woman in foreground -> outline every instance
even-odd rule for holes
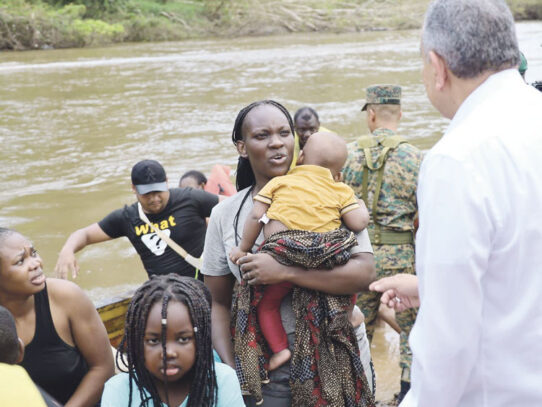
[[[214,361],[211,340],[211,327],[210,294],[206,287],[200,282],[190,277],[183,277],[172,273],[164,276],[153,276],[138,289],[132,299],[126,315],[125,331],[117,355],[117,365],[121,371],[124,365],[128,368],[127,372],[116,375],[107,382],[102,399],[102,407],[156,407],[160,406],[177,407],[244,407],[238,380],[233,369],[226,365]]]
[[[293,124],[290,115],[283,106],[273,101],[260,101],[252,104],[241,110],[236,120],[232,136],[240,157],[237,172],[237,188],[239,192],[216,206],[212,213],[206,238],[202,271],[213,298],[212,317],[214,346],[223,360],[231,366],[236,366],[237,359],[233,352],[230,329],[230,313],[235,283],[243,279],[249,284],[271,284],[290,282],[299,287],[333,295],[350,295],[366,289],[375,276],[372,252],[368,236],[365,231],[358,235],[358,246],[352,249],[352,257],[346,264],[329,270],[309,270],[281,265],[268,254],[249,255],[240,259],[240,266],[233,264],[228,257],[231,249],[239,244],[245,220],[253,206],[253,197],[271,178],[286,174],[292,161],[294,145]],[[270,383],[263,386],[263,407],[284,407],[292,405],[314,405],[321,395],[305,399],[301,404],[297,403],[297,397],[311,392],[290,390],[290,364],[288,363],[269,373]],[[283,301],[281,309],[282,318],[290,346],[294,344],[296,323],[290,296]],[[329,385],[337,390],[337,383],[320,382],[317,377],[301,381],[300,385],[305,387],[316,386],[316,393]],[[242,386],[260,375],[258,371],[238,372]],[[359,395],[367,405],[372,405],[372,393],[366,382]],[[250,397],[247,402],[249,406],[261,403],[261,399]],[[258,246],[262,241],[261,236],[257,241]],[[362,405],[360,400],[352,405]]]

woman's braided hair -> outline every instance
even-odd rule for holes
[[[253,109],[261,105],[270,105],[274,106],[284,114],[288,120],[292,135],[295,135],[294,125],[290,114],[286,108],[278,102],[271,100],[263,100],[254,102],[240,110],[236,118],[232,134],[232,140],[235,145],[239,141],[243,140],[242,128],[247,114]],[[255,184],[255,178],[249,159],[239,156],[237,169],[236,182],[236,189],[239,191]]]
[[[136,291],[132,299],[126,314],[124,335],[118,349],[116,360],[117,368],[129,374],[129,407],[132,403],[133,381],[137,386],[143,407],[160,406],[162,402],[152,376],[145,367],[144,354],[144,335],[149,313],[153,305],[159,301],[162,305],[162,319],[167,319],[167,308],[170,300],[181,302],[187,306],[192,323],[195,328],[196,358],[192,371],[192,381],[189,391],[187,407],[211,407],[215,405],[217,398],[217,385],[212,346],[211,325],[211,296],[209,291],[201,282],[189,277],[183,277],[172,273],[164,276],[153,276]],[[163,363],[166,364],[165,340],[166,326],[162,325],[162,331]],[[167,398],[167,382],[165,382]],[[165,400],[168,405],[170,400]]]

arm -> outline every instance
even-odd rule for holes
[[[75,345],[79,350],[88,365],[89,370],[66,405],[66,407],[84,406],[93,407],[99,400],[105,383],[114,373],[113,357],[105,328],[93,304],[83,291],[73,283],[60,280],[48,279],[48,286],[58,308],[62,309],[69,319],[69,328]]]
[[[243,277],[250,285],[263,284],[274,284],[286,281],[302,287],[336,295],[347,295],[366,290],[376,276],[373,253],[355,253],[347,263],[329,270],[314,269],[308,270],[301,267],[282,265],[271,256],[264,253],[260,253],[243,257],[239,262]]]
[[[72,271],[72,277],[75,278],[79,270],[79,267],[75,258],[75,253],[79,251],[88,245],[105,241],[111,240],[111,237],[106,234],[100,227],[97,222],[86,227],[73,232],[68,239],[61,250],[55,267],[55,273],[59,278],[66,279],[70,270]]]
[[[254,205],[244,224],[242,238],[238,247],[233,248],[229,255],[231,260],[234,264],[238,264],[239,259],[247,254],[252,252],[252,249],[260,233],[263,226],[259,221],[263,215],[267,212],[269,205],[259,201],[255,200]]]
[[[252,210],[246,220],[243,228],[243,232],[242,239],[240,243],[239,247],[244,253],[251,252],[253,246],[261,231],[262,227],[262,223],[258,222],[261,218],[267,211],[270,205],[264,203],[254,199],[254,205]]]
[[[394,308],[397,312],[401,312],[409,308],[419,307],[420,303],[418,291],[418,279],[416,275],[404,274],[397,274],[397,275],[382,278],[372,283],[368,288],[372,291],[382,292],[381,303],[386,305],[390,308]]]
[[[364,230],[368,225],[370,220],[370,216],[368,210],[364,201],[362,200],[364,199],[357,199],[359,205],[363,213],[361,215],[363,219],[364,225],[365,223]]]
[[[361,207],[352,210],[342,215],[342,219],[344,223],[347,228],[355,233],[359,233],[360,232],[367,227],[369,219],[368,213],[366,207]],[[359,201],[363,202],[362,200]]]
[[[220,276],[214,276],[204,275],[204,282],[211,292],[212,298],[212,306],[211,313],[213,345],[223,362],[235,368],[231,338],[230,326],[231,316],[230,314],[235,277],[231,274]]]

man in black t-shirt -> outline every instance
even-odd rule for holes
[[[61,250],[55,269],[59,277],[66,278],[70,269],[75,279],[79,268],[74,254],[88,245],[105,241],[124,236],[128,238],[138,253],[149,276],[155,274],[167,274],[172,272],[185,276],[195,276],[196,269],[186,262],[184,258],[176,252],[146,223],[139,217],[138,204],[140,204],[149,221],[158,229],[196,259],[202,255],[206,229],[206,218],[210,216],[211,210],[218,202],[218,196],[203,191],[190,188],[178,188],[168,189],[166,173],[159,162],[152,160],[142,160],[131,169],[132,187],[137,199],[135,203],[112,212],[99,222],[78,230],[71,234]]]

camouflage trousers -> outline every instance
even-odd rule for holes
[[[374,245],[375,265],[378,279],[402,273],[411,274],[415,274],[414,265],[414,250],[412,245]],[[402,381],[410,382],[410,369],[412,361],[412,353],[408,343],[408,339],[416,318],[417,313],[417,309],[409,309],[395,315],[396,321],[401,329],[400,338],[400,360],[399,364],[402,370],[401,377]],[[371,343],[380,304],[381,293],[367,291],[358,296],[357,304],[364,314],[366,327],[367,337]]]

